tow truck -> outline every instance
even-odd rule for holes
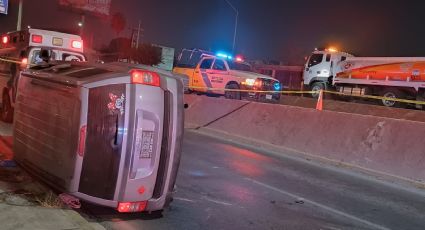
[[[86,58],[83,54],[83,41],[80,36],[61,32],[30,28],[25,30],[11,32],[4,34],[0,34],[0,95],[2,103],[2,108],[0,112],[0,117],[2,121],[11,123],[13,119],[14,104],[16,99],[17,84],[19,79],[19,75],[21,71],[37,64],[47,61],[46,59],[61,61],[86,61]]]
[[[303,77],[305,85],[315,92],[312,96],[317,97],[320,90],[334,90],[344,94],[357,96],[368,95],[385,97],[380,100],[382,105],[389,107],[403,107],[406,105],[396,101],[389,100],[388,98],[406,99],[424,101],[425,95],[425,57],[356,57],[348,53],[339,51],[333,48],[329,48],[324,50],[315,50],[308,59],[305,65]]]
[[[174,73],[182,74],[189,77],[189,88],[191,92],[204,93],[216,95],[223,95],[229,99],[251,99],[261,101],[278,101],[280,98],[281,84],[277,79],[264,75],[253,72],[251,67],[248,63],[244,62],[243,58],[239,56],[235,58],[229,55],[222,53],[215,54],[211,52],[195,49],[183,49],[178,58],[176,67],[173,70]],[[266,92],[254,92],[256,91],[268,91]]]

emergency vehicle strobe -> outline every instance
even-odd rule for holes
[[[24,69],[42,63],[48,59],[62,61],[86,61],[83,51],[83,42],[80,36],[76,35],[52,31],[31,28],[25,30],[6,33],[0,36],[0,84],[2,108],[0,115],[1,120],[12,123],[17,84],[20,72]]]

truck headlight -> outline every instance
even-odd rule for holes
[[[253,86],[255,83],[255,79],[246,79],[245,82],[246,85]]]

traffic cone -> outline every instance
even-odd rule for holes
[[[320,90],[320,91],[318,99],[316,106],[316,110],[322,111],[323,107],[323,90]]]

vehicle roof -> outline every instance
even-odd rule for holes
[[[180,77],[174,75],[170,72],[162,70],[161,69],[149,66],[137,64],[119,63],[111,63],[103,64],[80,62],[56,62],[48,67],[42,68],[37,66],[29,69],[23,72],[23,75],[36,77],[42,79],[48,79],[52,81],[68,85],[75,86],[81,85],[93,82],[129,76],[130,69],[139,69],[151,71],[158,73],[160,76],[178,79]]]

